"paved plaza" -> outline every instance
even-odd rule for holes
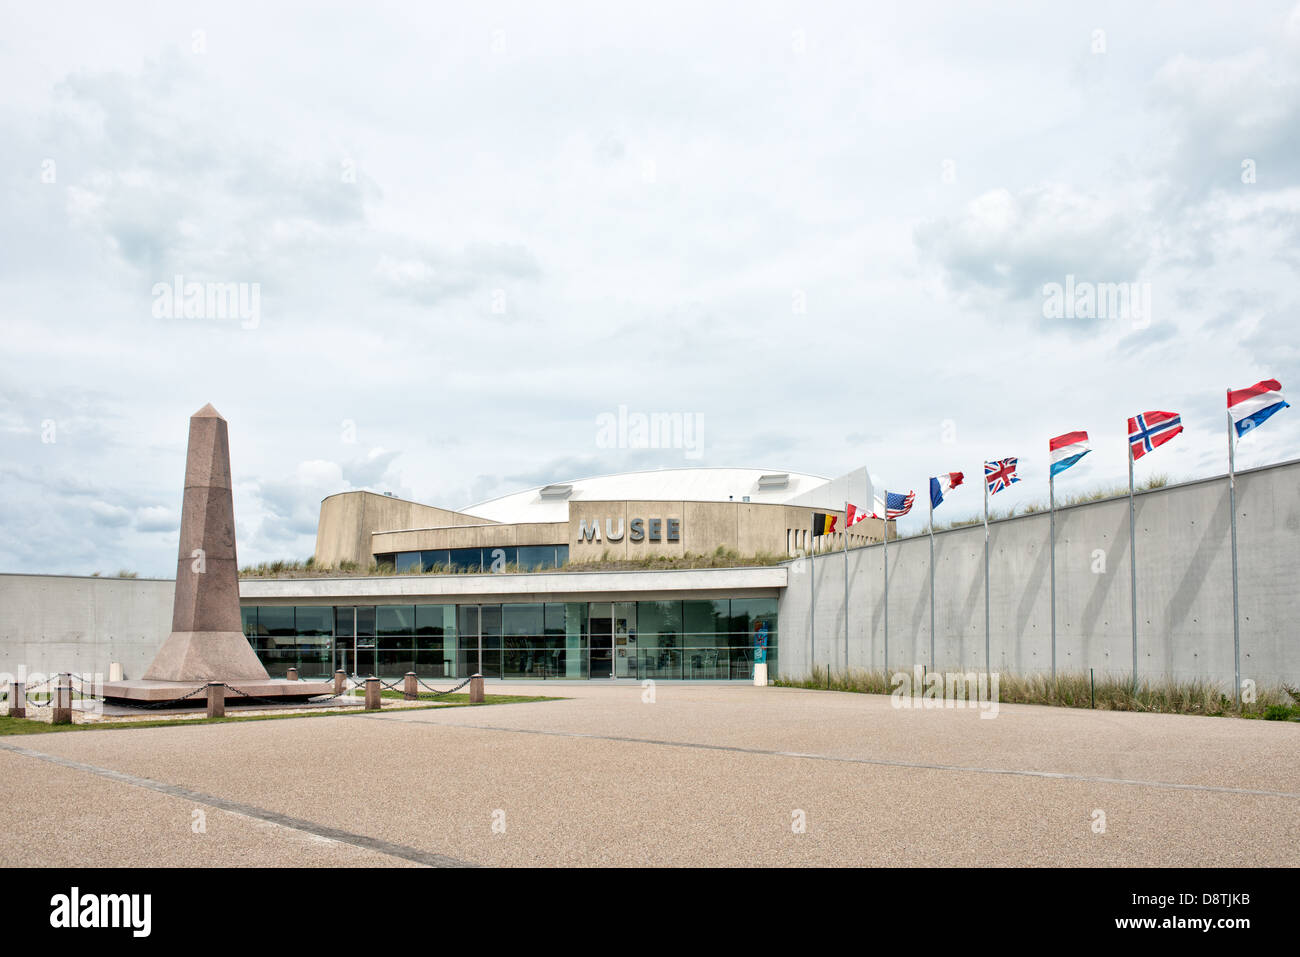
[[[659,683],[649,704],[639,683],[489,682],[489,693],[562,694],[559,701],[187,726],[0,737],[0,864],[74,866],[768,865],[1233,866],[1300,865],[1300,726],[1296,723],[1006,706],[991,720],[972,710],[895,710],[888,697],[726,684]]]

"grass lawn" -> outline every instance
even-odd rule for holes
[[[373,713],[355,708],[345,711],[309,711],[284,714],[268,714],[246,715],[232,714],[219,718],[178,716],[153,720],[107,721],[81,724],[53,725],[43,721],[0,716],[0,736],[13,735],[135,728],[180,727],[184,726],[330,716],[334,717]],[[564,700],[553,696],[496,695],[487,694],[482,704],[470,704],[467,694],[446,695],[435,699],[431,694],[422,694],[420,699],[432,702],[427,704],[412,703],[409,707],[383,709],[385,713],[412,710],[427,710],[451,707],[476,707],[503,704],[558,700]],[[401,692],[383,691],[384,697],[401,699]]]
[[[485,703],[500,704],[562,699],[547,696],[503,695],[485,694]],[[444,703],[469,704],[469,693],[460,693],[440,695],[421,691],[418,695],[418,700]],[[404,695],[403,691],[388,689],[382,689],[381,698],[403,700]],[[357,697],[364,697],[364,688],[358,688],[352,693]]]

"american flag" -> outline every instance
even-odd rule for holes
[[[887,519],[895,519],[908,513],[912,507],[915,496],[914,490],[904,495],[900,493],[887,492],[886,513]]]
[[[1021,480],[1015,474],[1018,457],[1011,457],[1004,459],[985,463],[984,467],[986,484],[989,494],[994,494]]]
[[[1137,459],[1173,438],[1183,430],[1179,414],[1163,411],[1148,411],[1128,419],[1129,439],[1133,460]]]

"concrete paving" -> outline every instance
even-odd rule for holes
[[[488,691],[566,695],[566,701],[134,730],[73,732],[0,738],[0,826],[10,838],[0,849],[0,864],[173,865],[747,865],[1209,866],[1300,865],[1300,724],[1004,705],[993,720],[974,710],[895,711],[887,697],[740,685],[659,683],[649,704],[639,684],[618,682],[491,684]],[[194,833],[195,810],[205,813],[207,833]]]

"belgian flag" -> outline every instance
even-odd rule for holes
[[[812,532],[812,536],[821,536],[831,534],[835,531],[835,527],[838,516],[837,514],[814,513],[813,517]]]

